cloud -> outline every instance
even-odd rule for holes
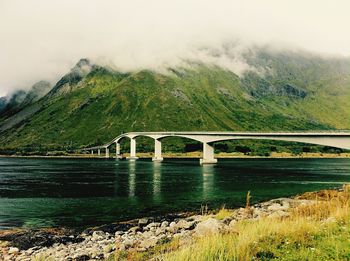
[[[113,0],[0,0],[0,95],[17,88],[25,88],[42,79],[55,81],[66,72],[82,57],[87,57],[100,62],[110,63],[122,70],[132,70],[144,68],[154,69],[181,64],[186,59],[198,59],[218,64],[239,73],[245,70],[247,66],[239,55],[239,51],[251,45],[272,45],[279,48],[299,48],[319,53],[335,55],[350,55],[350,36],[348,32],[350,25],[348,14],[350,7],[350,1],[346,0],[243,0],[219,0],[215,1],[205,0],[131,0],[127,1]],[[233,41],[239,41],[232,57],[212,55],[213,49],[222,54],[224,44]]]

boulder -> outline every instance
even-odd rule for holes
[[[150,229],[154,227],[155,227],[155,228],[160,226],[162,224],[158,222],[151,222],[153,223],[149,223],[146,227],[150,228]]]
[[[231,220],[229,224],[229,227],[232,228],[236,226],[237,221],[235,220]]]
[[[268,218],[275,218],[288,217],[290,214],[282,210],[279,210],[277,211],[272,212],[269,216],[268,214]]]
[[[148,218],[141,218],[141,220],[140,218],[138,222],[139,226],[143,226],[147,225],[149,221]]]
[[[164,221],[161,223],[161,227],[164,228],[168,226],[169,224],[169,222],[168,221]]]
[[[133,227],[129,229],[129,233],[135,234],[136,232],[140,230],[140,227],[138,226],[134,226],[136,227]]]
[[[96,241],[104,239],[105,235],[106,234],[102,231],[94,231],[91,238],[92,241]]]
[[[189,222],[183,219],[181,220],[180,221],[176,223],[176,227],[181,230],[182,229],[190,229],[192,228],[193,230],[195,222],[193,221]]]
[[[206,220],[199,223],[198,224],[194,230],[195,230],[195,235],[198,236],[204,236],[212,234],[216,234],[220,232],[223,228],[224,226],[224,224],[218,220],[213,218],[210,218]]]
[[[90,256],[85,254],[79,254],[75,256],[74,255],[73,260],[76,261],[83,261],[90,260]]]
[[[16,247],[10,247],[8,251],[9,254],[17,254],[19,251],[20,250]]]
[[[141,243],[139,245],[140,248],[143,248],[148,249],[155,246],[157,244],[158,240],[156,237],[152,237],[150,238],[149,238],[145,240],[141,241]]]

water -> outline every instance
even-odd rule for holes
[[[315,190],[337,187],[349,181],[350,163],[349,159],[235,159],[219,160],[219,164],[214,165],[200,166],[197,160],[167,160],[161,163],[155,163],[145,160],[132,161],[96,159],[42,159],[0,158],[0,228],[62,226],[80,228],[145,216],[151,216],[180,211],[199,210],[203,204],[212,209],[223,206],[236,207],[245,205],[246,192],[250,189],[253,202]]]

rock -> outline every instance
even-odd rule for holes
[[[150,238],[149,238],[146,240],[141,241],[141,242],[139,246],[141,248],[149,249],[149,248],[153,247],[157,244],[158,240],[156,237],[152,237]]]
[[[230,229],[231,228],[235,226],[237,222],[236,220],[231,220],[229,224]]]
[[[175,238],[179,238],[183,235],[181,233],[177,233],[173,235],[173,238],[177,239]]]
[[[161,227],[164,228],[168,226],[169,224],[169,222],[168,221],[164,221],[161,223]]]
[[[194,224],[195,222],[194,221],[190,222],[189,222],[185,220],[180,220],[177,224],[176,222],[176,227],[179,229],[188,229],[192,228],[193,230]]]
[[[131,239],[128,238],[124,240],[123,244],[125,247],[126,248],[132,247],[134,243],[135,242]]]
[[[151,227],[149,230],[154,233],[155,233],[155,232],[157,229],[157,227]]]
[[[113,245],[107,245],[103,247],[103,252],[105,253],[109,253],[113,251]]]
[[[106,234],[102,231],[94,231],[92,235],[92,237],[100,236],[104,237],[105,235]]]
[[[148,221],[149,222],[148,218],[141,218],[140,220],[139,218],[138,224],[139,226],[143,226],[147,225]]]
[[[273,211],[277,211],[283,209],[283,208],[280,204],[276,203],[274,203],[266,208],[268,209],[266,210]]]
[[[200,222],[202,220],[203,216],[201,215],[195,215],[191,216],[187,218],[186,217],[186,221],[191,221]]]
[[[9,254],[17,254],[19,251],[20,250],[16,247],[10,247],[8,251]]]
[[[153,222],[149,224],[145,227],[151,228],[156,227],[158,227],[162,224],[158,222]]]
[[[141,229],[140,228],[139,226],[136,226],[129,229],[130,234],[131,233],[134,234]]]
[[[206,235],[219,233],[222,229],[223,227],[223,223],[214,218],[210,218],[205,221],[200,222],[196,227],[195,230],[195,235],[198,236],[204,236]]]
[[[83,255],[78,255],[73,258],[74,261],[83,261],[90,260],[90,256],[85,254],[81,254]]]
[[[269,216],[268,214],[268,218],[275,218],[286,217],[290,215],[290,214],[282,210],[280,210],[272,212]]]
[[[154,236],[154,233],[150,231],[145,231],[147,232],[142,233],[143,238],[145,238],[146,239],[151,237]]]
[[[122,231],[116,231],[115,234],[116,237],[123,235],[125,233]]]
[[[155,235],[158,236],[165,233],[165,231],[166,233],[165,228],[161,227],[159,228],[155,231]]]
[[[229,225],[230,222],[232,221],[233,217],[229,216],[231,217],[225,217],[222,221],[223,223]]]

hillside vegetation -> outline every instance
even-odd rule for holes
[[[350,129],[350,59],[327,59],[301,53],[275,53],[260,49],[255,55],[246,54],[248,63],[255,69],[247,71],[240,77],[228,70],[215,66],[195,63],[183,68],[169,68],[166,74],[148,70],[123,73],[104,67],[91,64],[87,59],[83,59],[51,89],[49,93],[39,100],[32,102],[10,117],[0,121],[0,148],[5,149],[34,148],[57,149],[78,148],[107,142],[122,132],[135,131],[158,131],[163,130],[176,131],[189,130],[228,131],[274,131]]]

